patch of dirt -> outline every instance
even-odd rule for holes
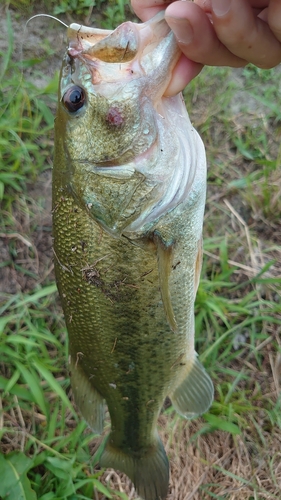
[[[0,252],[1,260],[8,264],[0,267],[0,294],[14,294],[20,292],[27,292],[33,289],[36,285],[50,280],[54,281],[53,264],[52,237],[51,229],[52,227],[51,204],[51,170],[47,170],[39,176],[35,183],[27,185],[28,197],[28,206],[19,196],[14,203],[14,224],[15,232],[0,232]]]
[[[16,61],[21,61],[24,59],[34,59],[35,65],[23,70],[23,78],[29,79],[37,86],[41,88],[48,84],[50,79],[61,67],[62,57],[66,47],[66,28],[49,18],[45,17],[39,17],[32,20],[26,25],[30,16],[26,15],[21,15],[17,12],[10,11],[13,34],[13,49],[12,58]],[[6,13],[4,7],[0,7],[0,51],[6,52],[9,37]]]
[[[261,426],[264,421],[269,429],[265,434],[268,440],[267,449],[271,449],[272,457],[271,463],[267,458],[253,425],[249,419],[249,436],[234,436],[228,433],[216,431],[207,435],[200,435],[204,422],[200,420],[189,423],[181,419],[171,416],[160,418],[161,433],[171,464],[171,489],[168,499],[173,500],[206,500],[217,497],[233,500],[244,500],[256,497],[257,490],[260,499],[279,498],[281,489],[281,474],[280,463],[281,435],[275,430],[273,438],[270,432],[270,424],[263,413],[260,418]],[[54,280],[52,243],[51,190],[51,170],[47,170],[33,183],[27,186],[28,195],[27,202],[19,196],[14,203],[14,234],[0,230],[0,258],[6,265],[0,267],[0,293],[5,299],[5,295],[31,291],[37,284]],[[270,242],[280,244],[281,230],[276,221],[272,227],[264,220],[255,220],[237,191],[232,194],[228,206],[218,209],[217,206],[224,194],[214,185],[209,191],[209,201],[206,218],[206,233],[213,230],[208,225],[208,215],[217,217],[221,222],[214,227],[223,231],[230,225],[241,246],[237,245],[236,258],[242,269],[243,277],[250,277],[265,265],[263,248]],[[44,60],[35,72],[29,70],[24,73],[24,78],[30,78],[38,86],[45,86],[52,75],[60,68],[61,60],[65,47],[65,29],[47,19],[39,18],[29,24],[24,43],[23,50],[24,57],[31,55]],[[102,476],[104,482],[121,491],[126,491],[131,499],[136,497],[134,490],[126,477],[108,469]],[[20,58],[24,21],[13,16],[12,21],[15,37],[15,57]],[[249,225],[258,235],[256,248],[261,248],[257,256],[247,248],[247,232]],[[265,387],[271,387],[273,396],[277,395],[277,389],[274,385],[274,374],[268,365],[263,375]],[[7,48],[6,21],[5,16],[0,16],[0,50]],[[276,258],[276,263],[269,271],[279,278],[281,274],[279,250],[275,248],[269,256]],[[224,150],[217,155],[217,162],[230,151]],[[232,156],[229,161],[238,164],[236,154],[231,152]],[[271,466],[275,473],[275,483],[271,478]],[[239,126],[243,126],[244,118],[240,118]],[[245,226],[240,222],[243,216]],[[212,259],[216,260],[216,255],[212,255]],[[243,484],[237,477],[243,478]],[[197,432],[197,440],[193,439]]]
[[[202,429],[203,423],[200,419],[189,423],[171,414],[169,417],[160,417],[161,433],[170,462],[170,487],[167,500],[209,500],[213,498],[223,498],[229,500],[247,500],[255,497],[263,500],[278,499],[281,491],[281,469],[279,465],[281,456],[280,450],[281,442],[281,433],[274,440],[269,431],[267,435],[268,444],[272,452],[272,466],[279,471],[274,486],[270,476],[270,470],[265,449],[250,437],[246,439],[240,436],[235,436],[223,431],[214,431],[208,434],[198,435]],[[133,486],[125,475],[110,469],[102,475],[102,481],[109,486],[127,494],[130,499],[138,499]],[[104,498],[101,494],[98,499],[103,500]],[[243,484],[239,478],[243,478]]]
[[[13,220],[15,231],[12,233],[4,228],[0,228],[0,260],[7,265],[0,266],[0,294],[5,298],[5,294],[11,294],[30,291],[37,285],[47,280],[54,280],[52,256],[51,217],[51,170],[47,170],[39,176],[35,182],[27,184],[27,199],[19,194],[15,199],[13,205]],[[27,16],[11,11],[11,19],[13,34],[13,49],[12,56],[15,61],[26,59],[42,60],[26,70],[19,76],[19,85],[22,78],[28,79],[39,88],[44,88],[60,68],[63,54],[66,46],[65,28],[59,29],[58,24],[49,19],[41,17],[34,19],[26,27]],[[0,51],[7,51],[9,38],[7,20],[5,8],[1,6],[0,11]]]

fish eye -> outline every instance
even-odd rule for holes
[[[69,112],[75,112],[82,108],[84,106],[86,98],[84,89],[76,85],[67,90],[63,96],[62,101],[64,105]]]

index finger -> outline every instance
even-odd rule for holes
[[[246,0],[246,1],[252,8],[257,9],[263,9],[267,7],[268,7],[269,3],[270,0]],[[211,0],[194,0],[194,4],[195,3],[201,7],[205,12],[211,12],[212,8],[211,4],[212,4]]]

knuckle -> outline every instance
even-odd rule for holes
[[[270,29],[278,40],[280,41],[281,39],[281,21],[279,17],[277,18],[276,19],[275,17],[268,20],[268,25]]]

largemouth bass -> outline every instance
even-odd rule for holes
[[[57,115],[55,123],[55,153],[53,179],[53,212],[55,271],[69,336],[69,362],[74,396],[84,418],[95,431],[102,432],[106,401],[111,420],[111,430],[100,458],[101,465],[125,472],[133,481],[140,496],[147,500],[166,499],[169,481],[169,463],[157,431],[157,420],[166,396],[170,397],[176,410],[187,419],[202,414],[209,408],[213,398],[213,384],[197,357],[194,347],[194,302],[200,274],[202,251],[201,240],[206,184],[206,163],[203,143],[189,121],[182,96],[167,98],[163,97],[179,55],[179,49],[162,13],[144,24],[124,23],[113,32],[72,24],[68,29],[69,46],[62,65]]]

